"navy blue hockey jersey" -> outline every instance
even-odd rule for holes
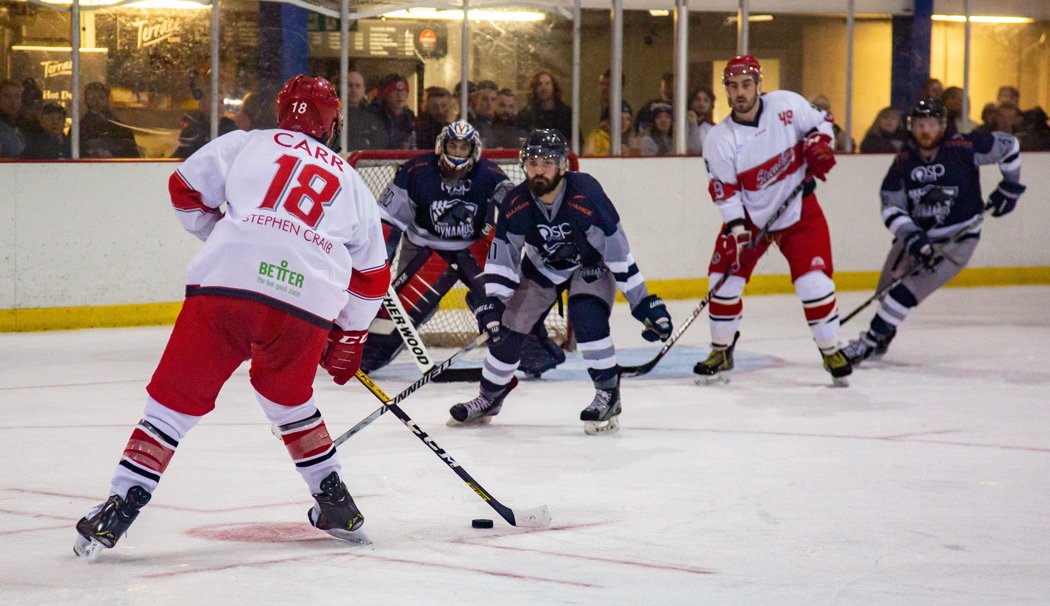
[[[917,230],[924,230],[934,239],[956,233],[960,227],[969,222],[974,222],[984,209],[984,199],[981,191],[978,166],[997,162],[1005,180],[1016,182],[1020,179],[1020,152],[1017,138],[1001,131],[989,134],[957,135],[942,142],[933,157],[927,160],[922,157],[912,142],[896,157],[881,186],[882,214],[885,225],[898,238],[906,238]]]
[[[504,198],[498,219],[495,239],[489,251],[484,271],[487,294],[505,300],[511,296],[523,276],[545,285],[559,285],[570,279],[578,268],[605,265],[614,275],[618,286],[632,307],[648,295],[646,284],[633,258],[617,212],[598,182],[587,173],[569,172],[564,175],[565,186],[552,205],[548,206],[534,197],[525,183],[518,185]]]
[[[513,185],[499,166],[483,157],[460,179],[447,179],[439,171],[437,154],[427,153],[407,162],[400,167],[392,181],[378,199],[382,219],[407,232],[408,239],[414,244],[437,250],[462,250],[481,237],[485,224],[492,222],[493,215],[503,198]]]

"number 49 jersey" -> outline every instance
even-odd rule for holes
[[[185,229],[206,242],[189,264],[187,294],[217,294],[255,299],[326,327],[334,321],[345,330],[365,329],[373,319],[390,280],[376,201],[358,174],[334,152],[305,134],[276,129],[229,133],[209,143],[190,156],[169,181],[172,202]],[[225,216],[218,208],[226,202]]]

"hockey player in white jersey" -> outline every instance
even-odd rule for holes
[[[704,383],[717,378],[728,380],[725,374],[734,367],[733,355],[742,313],[742,293],[760,256],[775,242],[789,263],[791,277],[825,367],[837,385],[844,385],[852,367],[837,345],[839,325],[830,241],[827,224],[814,192],[816,178],[823,180],[834,165],[831,116],[808,103],[799,95],[789,91],[761,92],[762,71],[759,62],[751,55],[734,56],[726,65],[722,79],[733,112],[711,130],[705,143],[705,161],[710,181],[709,192],[724,221],[709,267],[709,283],[715,285],[728,271],[732,274],[711,297],[709,311],[712,340],[712,353],[693,368]],[[747,246],[784,204],[788,205],[761,240]]]
[[[328,146],[339,131],[339,99],[330,82],[300,75],[288,80],[277,99],[279,129],[232,132],[208,143],[185,161],[169,180],[170,197],[184,228],[205,243],[189,264],[186,299],[150,384],[144,413],[128,441],[111,482],[109,498],[78,521],[74,553],[91,558],[118,541],[151,498],[180,441],[213,406],[220,389],[242,362],[250,360],[250,379],[257,399],[270,421],[277,425],[290,455],[316,502],[307,514],[311,524],[342,540],[367,541],[359,529],[364,519],[340,477],[340,463],[311,389],[318,362],[342,385],[356,373],[368,327],[390,282],[377,205],[361,178]]]

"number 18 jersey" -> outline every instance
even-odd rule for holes
[[[189,264],[187,294],[217,294],[258,300],[323,326],[335,322],[345,330],[367,329],[388,286],[389,278],[377,204],[358,174],[331,150],[305,134],[277,129],[230,133],[212,141],[190,156],[168,182],[172,200],[184,228],[206,242]],[[218,209],[226,202],[225,215]]]

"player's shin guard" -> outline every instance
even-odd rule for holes
[[[799,277],[795,282],[796,291],[803,305],[805,315],[815,341],[822,356],[823,366],[832,376],[834,384],[840,386],[848,386],[846,377],[852,373],[852,364],[848,357],[839,349],[837,340],[840,323],[834,284],[831,278],[821,271],[811,271]]]
[[[496,394],[502,391],[511,381],[520,361],[520,353],[526,335],[505,329],[499,341],[495,343],[489,342],[489,350],[482,369],[481,392],[485,393]]]
[[[741,322],[743,305],[742,300],[742,293],[746,284],[746,280],[738,276],[730,276],[720,288],[711,297],[708,309],[712,343],[715,347],[724,349],[729,347],[733,344]],[[723,274],[719,273],[712,273],[709,277],[709,284],[713,285],[718,283]]]
[[[872,330],[882,335],[889,335],[895,333],[896,329],[903,323],[912,308],[918,305],[916,297],[904,284],[900,284],[891,290],[882,301],[871,324]]]
[[[113,477],[110,489],[110,495],[126,496],[130,487],[139,486],[150,494],[155,490],[179,443],[188,431],[199,421],[200,417],[182,414],[162,405],[152,398],[148,397],[142,418],[129,439]]]
[[[279,433],[297,469],[313,495],[321,492],[321,484],[324,479],[341,468],[334,445],[320,413],[316,408],[313,398],[302,404],[294,406],[284,406],[271,401],[257,392],[256,397],[267,416],[278,428]]]

